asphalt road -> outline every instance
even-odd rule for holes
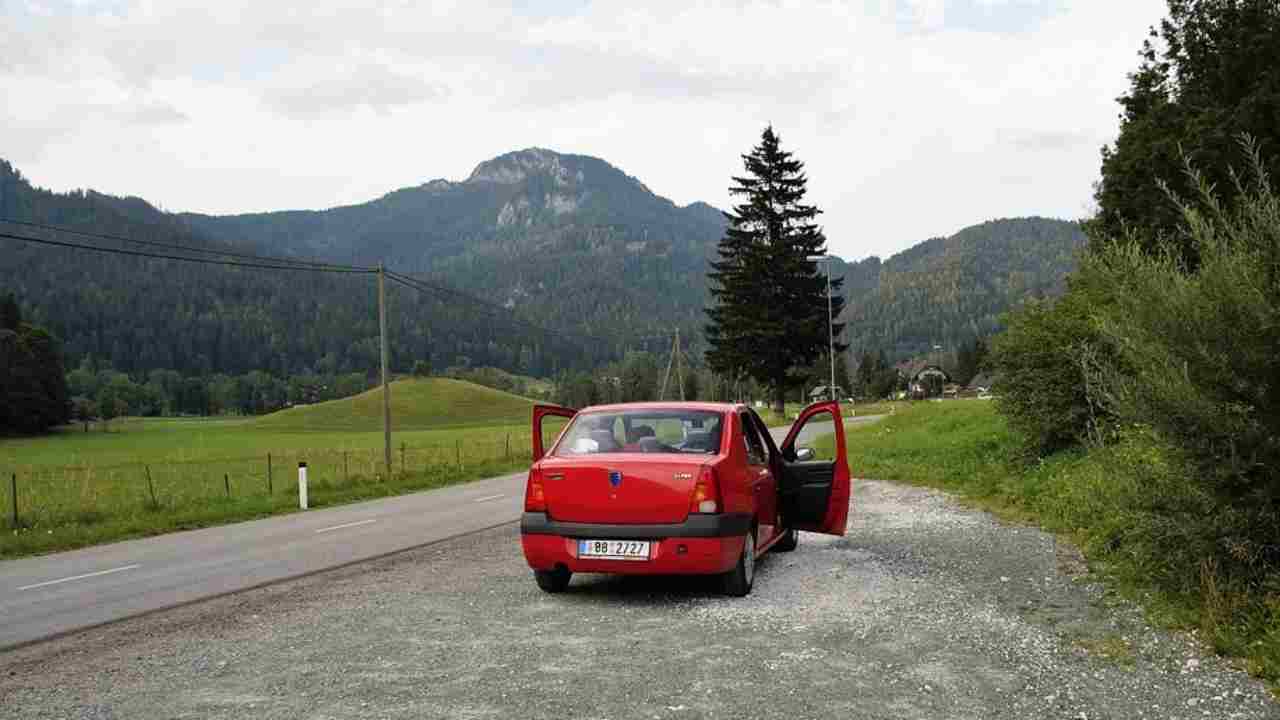
[[[125,618],[365,560],[515,521],[521,514],[525,476],[523,472],[437,490],[211,528],[173,534],[0,563],[0,649],[7,648]],[[830,423],[810,423],[801,440],[830,431]],[[845,421],[872,422],[878,415]],[[785,429],[773,432],[780,439]]]

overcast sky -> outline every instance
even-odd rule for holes
[[[811,200],[826,211],[822,219],[833,251],[848,258],[885,255],[990,218],[1036,214],[1073,219],[1090,213],[1101,148],[1117,132],[1117,104],[1148,27],[1164,16],[1164,0],[862,0],[847,3],[519,1],[490,7],[479,1],[327,4],[322,2],[124,2],[0,0],[0,153],[36,184],[59,191],[82,187],[143,197],[167,210],[221,213],[328,207],[364,201],[436,178],[463,179],[480,161],[530,145],[602,157],[681,205],[700,199],[727,208],[729,178],[769,122],[808,168]]]

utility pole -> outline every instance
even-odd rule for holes
[[[665,401],[665,394],[672,367],[676,356],[676,350],[678,343],[678,329],[677,334],[673,342],[672,354],[669,358],[669,362],[664,375],[659,397],[658,401]]]
[[[831,256],[828,254],[825,261],[827,285],[828,305],[829,352],[831,375],[831,379],[829,389],[832,402],[837,401],[835,386],[835,367],[834,344],[833,311],[833,305],[830,274],[830,266]]]
[[[825,265],[827,285],[828,313],[829,348],[830,370],[830,377],[829,394],[832,401],[837,401],[834,382],[835,378],[835,358],[834,354],[833,305],[830,274],[830,264],[832,257],[829,253],[825,255],[811,256],[805,258],[811,262],[823,261]]]
[[[675,355],[676,377],[679,384],[680,392],[680,400],[684,401],[685,397],[681,367],[681,351],[679,330],[677,326],[675,337]]]
[[[385,278],[385,267],[380,263],[377,270],[378,280],[378,296],[380,339],[381,375],[383,394],[384,455],[385,477],[390,481],[392,464],[391,456],[391,421],[388,370],[388,343],[386,313]]]

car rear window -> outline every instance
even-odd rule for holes
[[[568,457],[602,453],[649,453],[716,454],[720,451],[723,413],[713,411],[676,409],[636,409],[616,411],[584,412],[575,416],[552,455],[559,457]]]

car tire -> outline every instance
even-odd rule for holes
[[[774,545],[773,549],[779,552],[789,552],[793,551],[798,547],[799,537],[798,531],[794,529],[787,529],[781,539]]]
[[[560,593],[567,589],[572,575],[571,571],[562,566],[551,570],[535,570],[534,573],[536,582],[539,588],[545,592],[550,593]]]
[[[756,558],[755,553],[756,528],[752,527],[745,539],[743,550],[734,568],[722,576],[722,590],[724,594],[734,597],[744,597],[751,592],[753,584]]]

